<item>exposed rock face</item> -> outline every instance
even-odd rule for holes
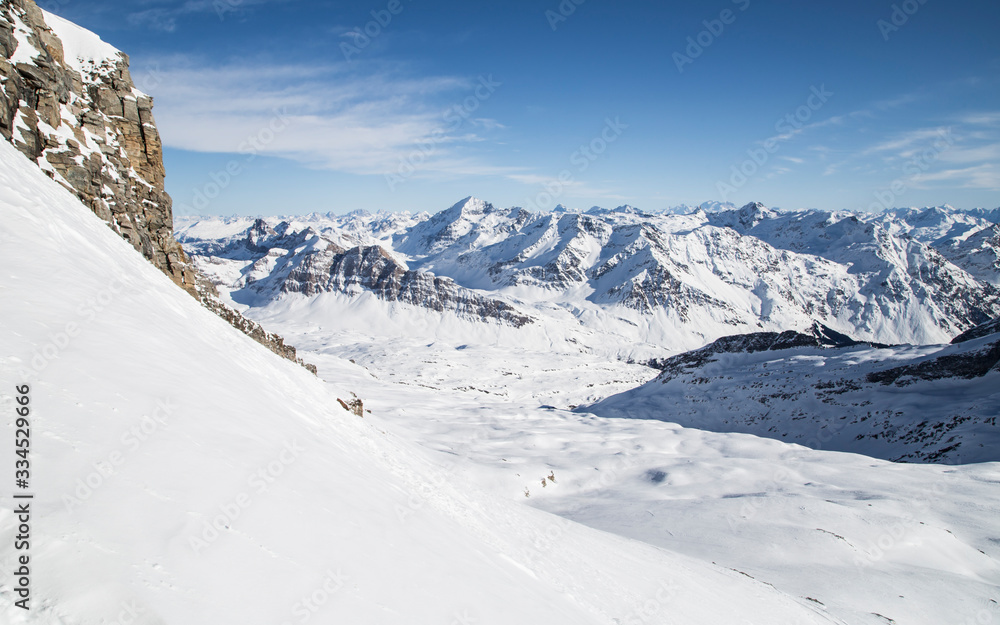
[[[868,374],[865,379],[870,383],[893,384],[903,386],[911,384],[918,380],[935,380],[945,378],[959,378],[970,379],[984,376],[991,370],[997,370],[1000,365],[1000,340],[988,344],[977,350],[958,354],[946,355],[911,365],[906,365]]]
[[[800,347],[840,348],[865,344],[815,322],[807,332],[786,331],[782,332],[762,332],[729,336],[720,338],[703,348],[684,353],[667,359],[651,361],[647,364],[664,371],[659,380],[664,382],[678,375],[687,374],[714,360],[720,354],[749,353],[790,349]]]
[[[136,89],[129,74],[129,58],[88,31],[42,10],[30,0],[0,0],[0,134],[54,179],[73,193],[135,248],[176,283],[238,329],[276,353],[316,371],[296,357],[294,348],[284,345],[283,340],[219,301],[213,284],[197,272],[174,237],[171,199],[165,191],[161,141],[152,115],[153,99]]]
[[[353,292],[367,289],[385,301],[398,301],[442,312],[447,310],[482,321],[493,319],[518,327],[531,322],[530,318],[517,312],[512,306],[499,300],[485,297],[458,286],[453,280],[428,273],[408,270],[395,261],[383,248],[376,246],[358,247],[334,255],[326,262],[316,262],[317,255],[307,257],[300,266],[291,272],[282,288],[287,292],[298,292],[310,295],[323,291]]]
[[[494,321],[518,327],[531,323],[532,319],[504,301],[485,296],[457,284],[454,280],[425,271],[413,271],[379,244],[358,244],[358,239],[281,221],[273,226],[258,218],[247,228],[234,236],[219,240],[198,240],[179,235],[181,240],[190,246],[195,259],[211,258],[213,262],[240,265],[240,278],[225,286],[235,288],[231,296],[242,303],[254,304],[268,301],[284,293],[297,293],[310,296],[326,292],[354,294],[370,292],[382,300],[409,304],[441,312],[452,312],[471,320]]]
[[[992,334],[1000,333],[1000,316],[990,321],[970,329],[955,337],[951,342],[953,345],[988,336]]]
[[[1000,314],[1000,267],[993,242],[995,225],[979,213],[946,208],[875,215],[819,211],[778,212],[756,204],[710,214],[702,211],[684,215],[642,213],[631,207],[534,213],[518,208],[503,208],[469,197],[434,215],[313,215],[294,218],[204,220],[184,222],[177,235],[187,251],[221,289],[233,289],[240,302],[257,307],[286,292],[310,293],[309,281],[322,281],[336,255],[357,247],[379,246],[407,271],[451,279],[459,287],[525,310],[534,305],[542,318],[553,300],[598,327],[609,318],[624,319],[658,342],[671,335],[679,346],[691,346],[734,333],[809,327],[814,321],[860,339],[880,343],[941,343]],[[598,306],[607,316],[588,316]]]
[[[165,193],[161,143],[152,115],[153,100],[133,87],[126,55],[99,41],[95,36],[43,11],[29,0],[4,0],[0,6],[0,134],[78,197],[133,246],[184,289],[195,295],[196,287],[192,266],[172,234],[171,198]],[[105,58],[83,57],[79,51],[64,46],[58,31],[71,31],[74,46],[82,33],[94,38]],[[88,55],[95,46],[88,45]]]
[[[259,324],[245,317],[238,312],[227,306],[217,299],[205,297],[201,303],[227,321],[234,327],[280,356],[297,363],[309,370],[314,374],[318,373],[316,366],[305,362],[298,356],[295,348],[284,343],[284,339],[277,334],[268,332]]]

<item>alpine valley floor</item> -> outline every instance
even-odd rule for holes
[[[570,409],[634,388],[656,376],[656,370],[568,349],[562,342],[517,345],[501,336],[469,343],[477,324],[448,317],[426,318],[420,309],[366,297],[326,294],[313,298],[287,297],[249,313],[294,343],[330,384],[356,393],[369,411],[364,418],[382,430],[431,450],[437,481],[449,484],[467,480],[497,497],[553,513],[561,518],[678,552],[732,570],[792,594],[844,623],[971,623],[1000,618],[1000,542],[998,538],[1000,469],[996,462],[954,466],[891,463],[856,454],[819,451],[745,434],[707,432],[657,420],[602,418]],[[536,543],[544,550],[557,545],[570,524],[555,519],[536,529]],[[785,622],[748,613],[740,623]],[[642,622],[688,622],[659,616]]]

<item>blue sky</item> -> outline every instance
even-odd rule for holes
[[[949,204],[962,208],[1000,206],[1000,4],[981,0],[836,1],[727,0],[673,2],[578,0],[488,3],[385,0],[330,2],[303,0],[50,0],[39,4],[100,34],[131,57],[133,79],[155,98],[155,115],[164,141],[167,181],[177,214],[285,214],[356,210],[439,210],[470,194],[500,205],[537,208],[632,205],[649,210],[707,201],[760,202],[784,208],[859,209]]]

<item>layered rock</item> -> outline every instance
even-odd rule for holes
[[[56,181],[69,190],[169,278],[231,324],[275,353],[304,365],[282,339],[219,301],[215,287],[195,269],[173,234],[171,199],[165,190],[162,146],[152,113],[153,99],[136,88],[129,73],[129,58],[88,31],[43,10],[30,0],[1,0],[0,5],[0,134]]]
[[[220,286],[229,289],[234,300],[251,305],[263,304],[283,294],[292,293],[310,296],[328,292],[336,292],[354,295],[368,291],[383,301],[404,303],[440,312],[448,312],[475,321],[490,321],[520,327],[532,322],[531,318],[500,299],[488,297],[457,284],[454,280],[425,271],[412,270],[379,244],[358,244],[354,236],[337,236],[285,221],[271,225],[259,218],[246,229],[233,236],[218,240],[202,240],[179,235],[182,242],[189,245],[195,258],[203,260],[206,271],[215,273]],[[214,263],[239,266],[239,277],[232,281],[218,277]]]
[[[307,257],[300,266],[290,272],[282,287],[284,291],[311,295],[324,291],[352,293],[369,290],[382,300],[403,302],[440,312],[448,311],[480,321],[494,320],[518,327],[531,323],[531,318],[518,312],[514,307],[500,300],[486,297],[459,286],[452,279],[439,277],[429,273],[407,270],[382,248],[377,246],[366,246],[344,251],[322,260],[316,255]]]
[[[356,247],[380,247],[406,270],[453,280],[457,286],[523,309],[534,307],[533,318],[544,316],[550,303],[558,302],[601,330],[607,317],[623,319],[669,349],[689,347],[738,332],[810,327],[814,321],[859,339],[886,344],[945,342],[968,328],[1000,315],[1000,291],[994,283],[1000,271],[993,267],[992,224],[977,214],[947,209],[898,216],[816,211],[780,212],[753,203],[737,210],[681,215],[646,214],[629,207],[572,212],[533,213],[516,207],[506,209],[469,197],[435,215],[314,215],[294,218],[242,219],[189,221],[181,227],[180,240],[221,288],[238,290],[241,303],[257,307],[286,292],[309,293],[309,282],[323,282],[334,256]],[[304,261],[312,276],[301,282],[289,274]],[[596,317],[586,311],[602,310]]]
[[[196,294],[196,280],[190,263],[172,234],[171,198],[165,191],[161,141],[152,116],[153,100],[135,88],[129,73],[128,57],[87,32],[62,19],[42,11],[31,0],[4,0],[0,7],[0,133],[30,159],[77,196],[133,246],[184,289]],[[65,46],[60,33],[70,35]],[[87,50],[73,49],[85,42]]]

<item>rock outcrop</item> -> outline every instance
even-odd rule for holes
[[[1000,428],[995,407],[1000,404],[1000,329],[996,320],[979,326],[955,344],[917,347],[908,345],[886,346],[858,343],[818,325],[804,332],[758,333],[723,338],[707,347],[664,360],[662,374],[645,385],[577,409],[605,417],[658,419],[708,431],[748,433],[816,448],[850,452],[894,461],[950,463],[996,462],[1000,457]]]
[[[172,233],[171,199],[165,191],[161,141],[152,116],[153,99],[134,88],[126,55],[101,42],[96,36],[38,8],[31,0],[3,0],[0,11],[0,134],[51,176],[70,190],[133,246],[184,289],[196,294],[194,270]],[[72,33],[65,46],[59,33]],[[87,51],[77,50],[80,40],[86,41]]]
[[[309,296],[324,291],[351,292],[370,291],[382,300],[403,302],[439,312],[452,311],[461,316],[484,322],[494,320],[517,327],[521,327],[532,322],[530,317],[519,312],[512,306],[500,300],[483,296],[457,285],[453,280],[426,272],[409,270],[400,264],[380,246],[360,246],[328,256],[319,254],[306,257],[300,265],[290,273],[281,288],[286,292],[298,292]]]
[[[805,347],[834,348],[851,347],[864,344],[876,347],[885,347],[882,345],[860,342],[816,322],[811,328],[803,332],[789,330],[782,332],[760,332],[722,337],[702,348],[664,359],[654,359],[645,364],[663,371],[659,379],[664,382],[683,374],[689,374],[713,361],[721,354],[748,354],[764,351],[774,351]]]
[[[56,181],[69,190],[137,250],[178,285],[238,329],[282,357],[301,363],[315,373],[315,368],[297,359],[294,347],[285,345],[282,339],[218,300],[216,288],[196,270],[173,235],[172,200],[165,190],[162,146],[152,113],[153,99],[136,88],[129,73],[129,57],[101,40],[96,35],[39,8],[32,0],[1,0],[0,5],[0,134]]]

